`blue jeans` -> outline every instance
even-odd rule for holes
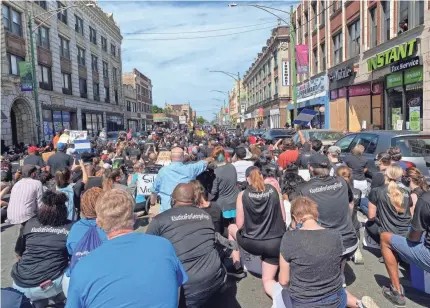
[[[44,290],[42,290],[40,286],[28,288],[20,287],[13,282],[13,283],[12,287],[17,290],[23,293],[26,297],[32,301],[34,301],[51,298],[56,296],[62,292],[62,283],[63,275],[52,281],[52,285]]]
[[[416,265],[425,271],[430,272],[430,249],[424,246],[423,242],[414,242],[410,241],[404,237],[397,235],[393,234],[391,238],[391,245],[393,249],[400,257],[400,258],[408,263]]]
[[[321,298],[315,301],[304,303],[299,302],[295,301],[291,298],[291,294],[289,289],[282,289],[282,297],[284,301],[285,308],[297,308],[318,307],[322,307],[337,304],[339,308],[346,308],[347,300],[347,295],[345,289],[341,288],[338,292],[330,296],[324,297],[326,298]]]
[[[364,213],[367,217],[368,215],[368,209],[369,199],[367,198],[361,198],[360,203],[360,208]]]

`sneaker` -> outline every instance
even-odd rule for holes
[[[381,263],[385,263],[383,256],[382,256],[377,260]]]
[[[392,286],[386,287],[385,285],[382,289],[382,290],[384,297],[388,299],[395,307],[406,307],[406,300],[404,294],[404,290],[402,286],[401,289],[401,293],[397,292]]]
[[[363,256],[359,247],[354,254],[353,258],[353,262],[356,264],[364,264],[364,261]]]
[[[371,297],[367,296],[363,296],[360,302],[361,303],[361,307],[359,304],[359,308],[379,308],[379,307]]]
[[[246,277],[246,273],[244,271],[243,267],[240,265],[235,264],[233,267],[229,267],[227,270],[227,275],[232,276],[238,279],[242,279]]]

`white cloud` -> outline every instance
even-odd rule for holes
[[[241,7],[231,8],[227,7],[228,2],[197,1],[181,2],[163,2],[99,1],[99,5],[107,12],[113,12],[114,18],[119,25],[124,38],[122,48],[123,71],[126,72],[136,68],[150,78],[153,83],[153,103],[163,107],[166,100],[169,104],[191,103],[192,108],[207,119],[213,118],[212,110],[218,103],[213,98],[225,99],[222,95],[209,91],[213,90],[230,91],[234,80],[222,74],[210,73],[209,70],[222,70],[235,73],[240,72],[242,77],[270,36],[272,27],[276,27],[276,18],[266,12],[250,7]],[[188,40],[147,40],[153,39],[201,37],[241,32],[261,28],[267,29],[228,36]],[[266,5],[289,11],[291,2],[263,2]],[[226,31],[191,33],[182,33],[187,32],[213,30],[248,26],[250,25],[260,25],[247,28],[240,28]],[[137,32],[156,33],[179,33],[177,34],[148,34],[130,35]],[[285,19],[289,19],[288,15],[277,12]]]

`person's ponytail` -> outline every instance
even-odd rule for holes
[[[405,209],[402,207],[403,201],[403,194],[400,190],[397,181],[403,176],[403,169],[396,165],[391,165],[386,169],[385,174],[386,180],[386,184],[388,184],[388,188],[389,198],[392,205],[398,213],[404,213]]]
[[[256,168],[252,170],[249,177],[250,179],[250,185],[258,192],[262,192],[265,190],[265,186],[264,182],[263,177],[259,169]]]
[[[406,173],[405,176],[410,179],[411,183],[412,182],[422,190],[426,193],[429,189],[429,185],[428,187],[427,181],[425,177],[420,171],[420,170],[414,167],[413,167],[406,169]]]

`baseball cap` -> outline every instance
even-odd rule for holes
[[[34,172],[38,171],[36,166],[31,164],[26,164],[28,165],[25,165],[20,168],[21,172],[23,175],[24,176],[28,176]]]
[[[62,150],[66,148],[66,144],[64,143],[57,143],[57,148],[58,150]]]
[[[29,152],[27,153],[31,153],[33,152],[40,151],[38,150],[40,149],[35,146],[30,146],[27,151]]]
[[[328,149],[328,153],[329,153],[333,154],[337,156],[340,155],[341,151],[340,147],[336,146],[330,146]]]
[[[311,155],[308,162],[311,167],[316,168],[328,168],[330,163],[329,159],[325,155],[318,153],[314,153],[316,154]]]
[[[256,166],[251,166],[247,168],[245,172],[245,176],[248,177],[249,177],[252,171],[256,169],[260,169]]]

